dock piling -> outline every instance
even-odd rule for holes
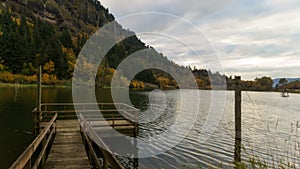
[[[34,132],[34,137],[36,137],[41,131],[41,119],[42,121],[41,112],[41,100],[42,94],[41,83],[42,78],[41,76],[42,72],[42,68],[41,64],[38,68],[37,81],[37,89],[36,104],[36,108],[33,112],[34,116],[34,129],[33,134]]]
[[[241,161],[241,142],[242,138],[241,129],[241,90],[241,78],[240,76],[236,76],[235,79],[235,115],[235,148],[234,161],[240,163]]]

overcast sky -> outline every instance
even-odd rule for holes
[[[284,77],[300,77],[300,0],[245,0],[241,1],[233,0],[166,0],[162,1],[144,0],[101,0],[101,3],[114,15],[116,19],[124,28],[132,30],[136,32],[143,42],[152,46],[178,64],[195,66],[199,68],[211,68],[226,73],[228,75],[241,75],[243,79],[254,79],[255,77],[270,76],[273,78]],[[221,71],[221,66],[225,70]]]

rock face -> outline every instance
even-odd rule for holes
[[[36,18],[39,18],[48,22],[52,24],[56,24],[60,29],[65,28],[69,29],[73,33],[82,32],[91,33],[108,22],[114,20],[113,15],[109,14],[108,10],[101,5],[99,1],[95,0],[6,0],[8,1],[2,2],[4,6],[10,8],[12,13],[15,17],[20,18],[20,15],[24,15],[30,23]]]

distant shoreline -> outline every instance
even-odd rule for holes
[[[37,84],[27,84],[9,83],[0,83],[0,88],[36,88],[37,86]],[[49,88],[53,87],[53,88],[57,87],[62,88],[68,88],[73,86],[70,84],[64,85],[58,84],[56,85],[42,85],[42,87],[46,87]],[[138,91],[146,91],[158,89],[160,88],[143,88],[145,89],[137,88],[132,88],[129,90]],[[262,92],[274,92],[281,93],[281,91],[279,90],[264,91],[260,90],[242,90],[245,91]],[[299,94],[300,94],[300,90],[296,90],[288,89],[288,93]],[[170,88],[168,89],[160,89],[163,90],[177,90],[174,88]],[[234,89],[227,89],[227,91],[234,91]],[[210,89],[200,89],[199,87],[199,90],[212,90]]]

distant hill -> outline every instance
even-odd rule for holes
[[[300,78],[285,78],[288,82],[299,81],[300,81]],[[275,87],[278,83],[281,78],[275,78],[277,79],[273,79],[273,87]]]

